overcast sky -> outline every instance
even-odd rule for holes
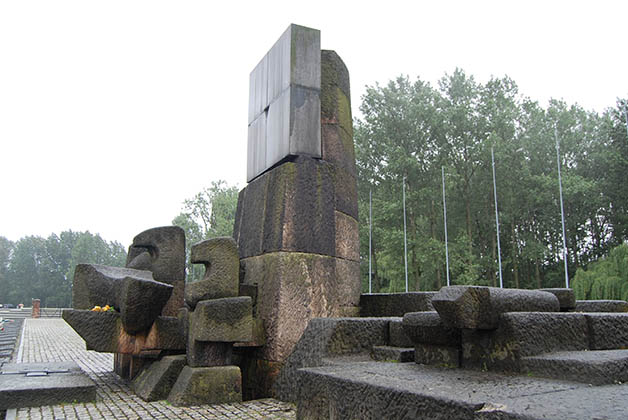
[[[627,23],[628,2],[624,1],[354,1],[217,2],[207,1],[155,1],[20,0],[0,2],[0,235],[15,240],[27,235],[45,236],[65,230],[87,230],[128,246],[134,236],[147,228],[170,224],[184,201],[218,178],[240,187],[245,185],[249,73],[291,22],[321,30],[322,48],[336,50],[349,68],[355,116],[366,85],[383,84],[402,73],[433,83],[459,66],[482,83],[492,76],[508,75],[518,83],[521,92],[545,105],[552,96],[601,112],[628,95]]]

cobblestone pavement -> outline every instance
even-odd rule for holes
[[[165,420],[170,419],[225,419],[234,420],[267,419],[283,420],[296,418],[296,411],[293,405],[272,399],[257,400],[234,404],[207,405],[191,407],[174,407],[165,401],[145,402],[131,391],[127,381],[123,380],[113,372],[113,355],[85,350],[85,342],[61,319],[27,319],[24,331],[21,358],[21,362],[75,361],[94,380],[98,387],[96,403],[80,403],[17,409],[17,419],[157,419]]]

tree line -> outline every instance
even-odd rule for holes
[[[0,235],[0,303],[16,305],[22,303],[29,307],[33,298],[40,298],[42,307],[71,307],[72,293],[72,283],[76,264],[83,263],[101,264],[115,266],[124,266],[126,261],[126,251],[120,243],[106,241],[97,234],[93,234],[88,231],[78,232],[69,230],[56,234],[52,234],[45,238],[38,236],[27,236],[13,242]]]
[[[504,286],[520,288],[564,287],[564,270],[556,140],[559,144],[568,255],[568,272],[570,277],[624,242],[628,235],[628,142],[624,101],[600,114],[559,100],[551,100],[546,108],[520,93],[515,82],[507,77],[491,79],[483,84],[459,69],[441,78],[436,86],[401,76],[385,85],[368,87],[360,108],[363,118],[355,122],[355,137],[358,177],[363,290],[367,290],[369,246],[369,191],[372,191],[373,225],[371,248],[373,291],[401,291],[405,289],[402,193],[402,184],[405,179],[409,290],[435,290],[446,284],[442,172],[444,167],[451,284],[499,285],[491,149],[494,149]]]

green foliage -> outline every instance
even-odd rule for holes
[[[576,275],[572,284],[577,299],[585,300],[594,299],[613,299],[628,300],[628,244],[623,244],[612,249],[608,256],[600,259],[590,265],[586,270],[581,268],[577,270]]]
[[[555,133],[560,143],[561,172],[565,207],[569,271],[571,275],[607,253],[628,238],[628,184],[624,181],[628,168],[628,144],[622,102],[600,115],[553,99],[546,108],[520,94],[515,82],[508,77],[494,78],[483,84],[457,69],[441,78],[436,88],[420,80],[413,82],[403,75],[383,86],[368,87],[361,104],[363,119],[355,121],[363,290],[368,288],[369,189],[373,195],[373,226],[372,255],[373,291],[402,291],[404,286],[402,184],[405,177],[408,244],[408,271],[410,290],[434,290],[446,284],[441,167],[445,167],[451,284],[499,285],[491,155],[494,149],[500,224],[500,242],[505,286],[527,288],[564,286],[564,279]],[[594,286],[602,293],[620,293],[621,286],[609,284]]]
[[[126,259],[126,253],[122,245],[116,242],[106,242],[98,234],[94,235],[89,232],[65,231],[58,235],[52,234],[46,239],[36,236],[25,237],[13,243],[0,236],[0,302],[13,304],[22,303],[29,305],[32,298],[40,298],[44,307],[71,307],[72,283],[75,265],[79,263],[92,263],[119,266],[124,266]]]
[[[209,238],[232,235],[239,190],[234,186],[229,187],[225,181],[212,181],[211,186],[202,190],[191,199],[186,199],[183,204],[183,208],[180,214],[173,219],[172,224],[184,229],[186,236],[186,252],[188,256],[187,268],[189,281],[199,280],[203,273],[204,269],[189,262],[189,253],[192,245]]]

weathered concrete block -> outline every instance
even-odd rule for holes
[[[146,401],[155,401],[167,398],[171,390],[186,362],[186,355],[177,355],[173,356],[165,356],[160,360],[153,363],[146,369],[141,372],[132,382],[132,387],[135,393],[141,398]]]
[[[356,178],[338,166],[334,166],[333,170],[335,206],[335,210],[343,213],[357,220],[358,216],[357,183]]]
[[[154,350],[180,351],[185,349],[185,341],[180,321],[173,317],[158,317],[151,325],[150,329],[136,334],[128,334],[123,327],[120,314],[116,312],[94,312],[87,310],[64,310],[62,315],[64,320],[85,340],[87,349],[102,352],[129,354],[137,355],[143,352]]]
[[[401,347],[405,347],[409,348],[414,347],[414,344],[404,329],[401,319],[390,320],[389,327],[389,342],[390,346]]]
[[[628,349],[628,313],[584,313],[589,328],[590,350],[596,350]]]
[[[360,289],[359,268],[358,262],[312,254],[279,252],[240,260],[245,274],[242,283],[252,285],[258,283],[256,318],[263,320],[266,331],[266,345],[261,350],[263,359],[271,361],[281,361],[287,357],[305,329],[309,320],[314,317],[339,317],[348,307],[357,307]]]
[[[183,229],[177,226],[167,226],[149,229],[137,235],[129,249],[126,267],[151,271],[155,280],[171,284],[177,280],[181,280],[185,278],[185,264],[186,260],[185,251],[185,235]]]
[[[433,311],[434,309],[431,303],[432,298],[437,292],[411,292],[407,293],[388,293],[362,294],[360,297],[360,316],[365,317],[379,317],[390,316],[403,317],[405,313],[421,311]]]
[[[539,290],[551,293],[555,295],[558,299],[561,311],[566,311],[574,309],[576,304],[575,295],[573,289],[565,288],[544,288]]]
[[[96,390],[96,385],[81,369],[75,362],[67,361],[65,362],[28,363],[5,363],[0,368],[0,411],[4,412],[10,408],[16,408],[46,406],[68,403],[80,403],[95,402],[97,397]],[[45,370],[52,372],[46,375],[39,375],[27,376],[24,372],[41,372]]]
[[[480,286],[449,286],[441,289],[432,299],[432,304],[439,314],[444,325],[450,327],[472,329],[493,329],[497,328],[498,317],[500,313],[527,311],[552,312],[559,311],[560,307],[557,298],[551,293],[533,290],[491,288]]]
[[[273,387],[274,395],[278,398],[285,401],[296,401],[297,392],[301,385],[298,380],[300,368],[327,365],[332,363],[334,357],[364,354],[369,354],[374,346],[384,346],[388,344],[389,322],[397,318],[313,318],[309,323],[305,331],[279,373]]]
[[[621,300],[576,300],[575,311],[580,312],[628,312],[628,302]]]
[[[413,343],[417,343],[446,346],[449,347],[459,347],[461,342],[461,335],[459,329],[446,327],[443,324],[437,312],[413,312],[404,314],[402,323],[405,333]]]
[[[188,339],[188,345],[186,353],[187,357],[187,365],[193,367],[201,367],[222,366],[231,365],[232,355],[232,343],[216,342],[204,342],[193,340],[190,336]]]
[[[189,334],[191,338],[196,341],[225,342],[237,342],[250,341],[252,338],[252,311],[251,298],[247,296],[243,297],[225,298],[201,301],[196,305],[196,309],[190,314],[190,321]]]
[[[343,61],[335,51],[327,50],[321,50],[321,121],[325,124],[337,124],[352,136],[352,126],[350,86],[350,80],[349,73]],[[347,160],[352,159],[355,166],[355,157],[351,145],[351,149],[347,149],[344,154]]]
[[[193,309],[199,301],[204,300],[238,296],[239,266],[239,259],[237,245],[234,239],[230,237],[221,237],[207,240],[191,246],[191,262],[197,264],[203,264],[205,268],[205,273],[202,279],[196,282],[188,283],[185,288],[185,302]]]
[[[73,309],[90,309],[97,305],[102,306],[109,305],[118,308],[118,294],[119,284],[124,278],[129,277],[150,281],[154,280],[151,272],[144,270],[140,270],[91,264],[78,264],[75,268],[72,291],[73,303]]]
[[[560,311],[560,305],[558,299],[555,294],[538,290],[509,289],[494,288],[490,287],[491,306],[495,312],[499,314],[509,312],[556,312]]]
[[[441,366],[442,367],[455,368],[460,367],[460,355],[461,351],[459,347],[452,347],[443,345],[439,345],[420,343],[416,343],[414,350],[414,360],[417,364]]]
[[[135,277],[126,277],[119,283],[118,296],[118,305],[116,307],[120,312],[122,324],[126,332],[130,334],[134,334],[141,331],[147,330],[157,318],[170,297],[173,287],[172,285],[151,280],[139,279]]]
[[[184,406],[241,402],[242,400],[242,382],[240,369],[236,366],[204,367],[193,367],[185,366],[182,370],[167,399],[170,404],[177,406]]]
[[[521,368],[521,358],[527,356],[533,356],[546,353],[565,351],[585,350],[589,348],[588,326],[584,314],[560,312],[512,312],[500,314],[499,327],[495,330],[462,330],[462,366],[480,369],[494,369],[520,372]]]

